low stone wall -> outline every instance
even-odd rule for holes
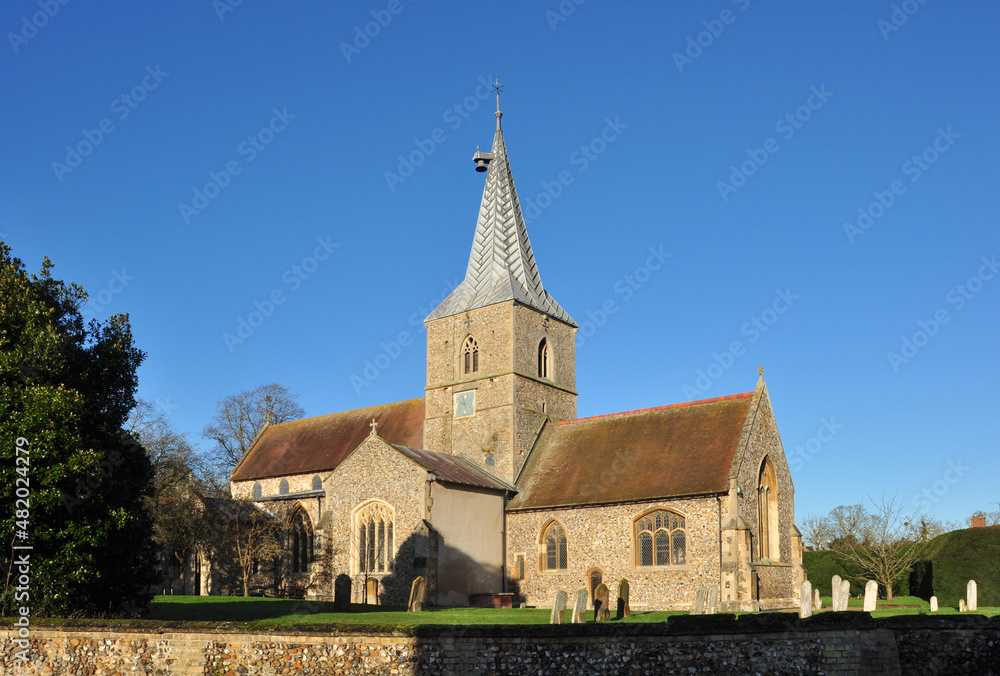
[[[865,613],[825,613],[803,621],[791,614],[680,616],[659,624],[594,624],[561,626],[423,627],[410,631],[276,630],[262,632],[236,626],[184,629],[147,622],[72,624],[31,628],[29,662],[18,661],[10,625],[0,627],[0,673],[42,675],[111,674],[236,676],[240,675],[391,674],[395,675],[494,674],[744,674],[1000,674],[1000,619],[988,620],[980,616],[912,617],[873,620]]]

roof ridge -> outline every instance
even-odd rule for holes
[[[562,425],[599,419],[670,409],[687,407],[697,405],[707,404],[750,397],[754,392],[741,393],[700,400],[685,402],[680,402],[657,407],[651,407],[633,410],[566,420],[549,422],[550,425]]]
[[[271,423],[269,427],[277,427],[299,423],[307,422],[340,415],[345,415],[371,409],[380,408],[415,402],[425,400],[427,397],[416,397],[416,398],[383,404],[379,404],[320,415],[297,419],[281,423]]]

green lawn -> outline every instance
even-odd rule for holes
[[[151,605],[148,618],[152,620],[206,622],[258,622],[269,625],[327,624],[396,628],[407,628],[423,625],[499,625],[548,624],[550,613],[547,609],[428,608],[419,613],[406,613],[404,608],[354,604],[350,613],[333,612],[333,603],[253,597],[156,596]],[[929,613],[929,603],[915,597],[897,597],[890,608],[882,601],[872,616],[881,617]],[[688,614],[683,611],[638,611],[621,621],[639,623],[664,622],[669,616]],[[1000,614],[1000,608],[980,608],[978,614],[992,616]],[[851,599],[849,605],[850,610],[861,610],[863,601]],[[945,615],[958,614],[957,609],[941,607],[937,614]],[[831,605],[830,599],[824,597],[824,607],[820,612],[828,612]],[[592,620],[593,612],[588,610],[588,621]]]

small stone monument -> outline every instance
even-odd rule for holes
[[[813,607],[814,611],[822,609],[822,600],[819,589],[817,588],[813,590]]]
[[[595,590],[595,597],[594,602],[595,618],[595,622],[610,621],[609,592],[607,585],[601,582]]]
[[[616,615],[616,619],[620,619],[631,616],[629,601],[629,584],[628,580],[623,578],[619,581]]]
[[[334,610],[337,612],[349,612],[351,609],[350,605],[352,588],[352,580],[347,574],[341,574],[336,577],[334,585]]]
[[[568,596],[566,592],[562,590],[558,590],[555,595],[550,618],[550,624],[564,624],[564,614],[566,607]]]
[[[718,611],[719,585],[713,585],[709,587],[707,605],[705,610],[706,614],[714,614]]]
[[[811,584],[807,579],[801,584],[800,607],[799,618],[806,618],[811,617],[813,610],[813,592]]]
[[[967,604],[969,612],[976,612],[978,609],[978,596],[977,583],[973,580],[969,580],[967,584]]]
[[[930,612],[938,612],[938,599],[935,595],[930,598]]]
[[[832,610],[836,612],[840,610],[841,577],[835,574],[832,578]]]
[[[695,615],[703,615],[706,601],[707,591],[704,585],[699,585],[697,589],[694,604],[690,614]]]
[[[572,623],[585,623],[585,619],[586,607],[588,599],[588,594],[586,590],[582,589],[577,592],[576,599],[572,615]]]
[[[960,613],[964,613],[968,611],[968,608],[965,599],[960,599],[959,604],[959,611]]]
[[[424,601],[426,592],[426,581],[424,577],[417,576],[411,586],[411,592],[408,605],[408,612],[418,612],[422,611]]]
[[[878,588],[877,582],[870,580],[865,585],[864,601],[863,610],[866,612],[871,612],[876,609]]]
[[[850,598],[850,582],[847,580],[841,580],[841,589],[839,597],[840,601],[840,606],[839,610],[843,612],[848,610],[848,602]]]

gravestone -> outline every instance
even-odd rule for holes
[[[967,584],[967,604],[969,612],[974,612],[978,610],[978,595],[977,584],[974,580],[970,580]]]
[[[424,577],[417,576],[411,586],[411,592],[408,605],[408,612],[418,612],[422,611],[424,601],[426,592],[426,581]]]
[[[813,599],[814,597],[812,587],[810,582],[807,580],[801,584],[800,605],[799,614],[801,618],[811,617],[813,610]]]
[[[555,596],[550,617],[550,624],[564,624],[564,614],[566,607],[568,596],[566,592],[562,590],[558,590]]]
[[[595,622],[610,621],[609,592],[607,585],[601,582],[595,590],[594,608],[595,612]]]
[[[690,614],[695,615],[703,615],[706,601],[707,591],[704,585],[699,585],[697,589],[694,604]]]
[[[334,585],[334,610],[337,612],[348,612],[352,609],[350,607],[352,587],[352,580],[347,574],[341,574],[336,577]]]
[[[629,580],[622,578],[619,583],[617,604],[616,619],[620,619],[631,616],[629,601]]]
[[[572,616],[572,623],[585,623],[585,615],[588,598],[588,592],[584,589],[580,589],[577,594]]]
[[[839,596],[840,605],[839,610],[843,612],[848,610],[848,602],[850,598],[850,582],[847,580],[841,580],[841,590]]]
[[[840,610],[841,577],[835,574],[832,578],[832,610],[836,612]]]
[[[705,614],[714,614],[718,611],[719,585],[713,585],[709,588],[708,597]]]
[[[863,610],[866,612],[871,612],[876,609],[878,588],[877,582],[870,580],[865,585],[864,601]]]
[[[968,608],[965,599],[960,599],[959,604],[959,612],[962,613],[967,612]]]
[[[936,596],[931,596],[930,601],[930,612],[938,612],[938,600]]]
[[[813,607],[814,611],[822,609],[822,600],[819,589],[817,588],[813,590]]]

